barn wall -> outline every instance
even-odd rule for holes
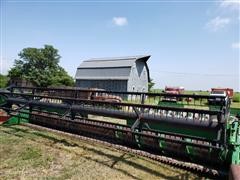
[[[86,88],[96,88],[103,89],[111,91],[127,91],[127,80],[83,80],[77,79],[76,81],[76,85],[77,87]]]
[[[128,82],[128,91],[145,92],[149,91],[148,90],[148,76],[146,66],[144,62],[145,61],[136,61],[136,63],[132,66],[130,76]]]
[[[86,79],[96,79],[100,78],[104,79],[111,78],[119,79],[121,78],[125,78],[127,79],[130,73],[131,68],[129,67],[114,67],[110,68],[83,68],[77,69],[77,71],[75,77],[81,79],[79,78],[84,77]]]

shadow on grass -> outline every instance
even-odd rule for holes
[[[118,171],[128,176],[129,177],[136,179],[141,179],[130,172],[126,170],[116,167],[116,165],[120,162],[133,167],[137,169],[156,176],[162,179],[173,179],[171,180],[180,179],[184,179],[189,178],[190,174],[191,173],[178,173],[178,175],[173,177],[166,175],[166,172],[164,173],[157,171],[139,163],[134,162],[128,159],[135,157],[134,155],[124,153],[120,156],[109,154],[100,150],[98,150],[94,148],[88,147],[75,143],[71,143],[69,142],[65,139],[59,139],[55,137],[51,136],[48,135],[43,132],[39,132],[26,129],[19,128],[13,125],[13,126],[8,125],[3,127],[8,128],[12,131],[7,134],[11,134],[16,135],[15,133],[20,132],[32,134],[44,138],[53,142],[52,144],[46,144],[44,142],[44,145],[63,150],[76,154],[77,156],[81,156],[81,158],[85,158],[86,160],[90,160],[108,167]],[[86,157],[82,156],[82,154],[76,152],[69,149],[65,149],[61,147],[57,147],[53,145],[57,143],[60,143],[68,147],[78,147],[83,149],[87,151],[88,152],[103,156],[109,159],[113,163],[109,163],[109,161],[103,161],[90,157]],[[158,166],[162,167],[163,168],[167,168],[159,163]],[[33,139],[32,139],[30,140],[37,141]],[[25,136],[20,136],[23,137]]]
[[[8,128],[12,130],[10,131],[3,130],[4,134],[5,133],[14,135],[18,137],[24,137],[23,135],[15,134],[19,132],[32,134],[47,139],[51,141],[53,141],[54,144],[59,143],[64,145],[65,146],[71,147],[75,147],[79,145],[75,143],[70,143],[64,139],[58,139],[56,138],[43,133],[35,131],[33,132],[31,132],[27,129],[25,129],[19,128],[13,125],[4,125],[5,128]]]

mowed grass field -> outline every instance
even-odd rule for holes
[[[234,95],[231,103],[231,107],[234,108],[240,108],[240,92],[234,92]],[[207,91],[187,91],[184,93],[188,94],[192,94],[194,93],[200,95],[208,95],[211,93]]]
[[[150,160],[146,158],[140,157],[98,144],[93,144],[68,136],[51,132],[34,130],[28,127],[20,125],[5,126],[1,125],[0,130],[0,179],[82,179],[149,179],[204,179],[204,178],[190,172],[176,168],[157,162]]]
[[[231,104],[231,107],[234,108],[240,108],[240,92],[234,92],[233,100]],[[211,93],[208,91],[195,91],[185,90],[184,93],[187,94],[191,94],[204,95],[208,95]],[[151,92],[158,93],[159,93],[163,91],[163,89],[155,89]]]

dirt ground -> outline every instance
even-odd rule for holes
[[[92,144],[76,139],[70,137],[44,131],[39,131],[20,125],[6,126],[0,125],[0,179],[82,179],[80,180],[89,179],[145,179],[205,179],[190,172],[172,167],[164,164],[123,152],[98,144]]]

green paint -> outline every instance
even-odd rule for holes
[[[159,124],[160,123],[150,123],[152,124],[148,124],[150,128],[161,132],[168,132],[177,133],[185,135],[190,135],[198,137],[201,137],[209,139],[209,140],[214,139],[218,136],[217,135],[215,132],[203,131],[200,130],[198,131],[184,127],[180,128],[181,127],[175,127],[171,125],[163,123]],[[135,121],[133,120],[127,120],[127,124],[128,126],[132,126]]]
[[[5,123],[4,121],[4,125],[11,125],[23,123],[27,123],[29,122],[28,117],[29,119],[29,115],[27,114],[28,110],[22,110],[21,112],[16,115],[21,116],[19,117],[13,116],[9,118]],[[27,113],[24,113],[25,112]]]
[[[227,133],[227,141],[228,145],[227,147],[220,150],[216,150],[211,148],[208,148],[206,156],[209,157],[213,156],[216,157],[216,161],[220,163],[221,164],[240,164],[240,123],[234,117],[230,117],[226,123]],[[182,134],[186,135],[190,135],[198,137],[204,137],[210,140],[216,138],[217,134],[218,133],[210,132],[206,132],[203,130],[194,131],[194,130],[175,127],[169,125],[163,124],[152,123],[148,125],[151,127],[149,128],[159,131],[158,136],[161,137],[164,133],[165,132],[170,132]],[[193,146],[189,145],[187,145],[183,148],[185,148],[185,152],[189,158],[193,161],[197,161],[198,157],[199,159],[199,154],[198,147]],[[166,141],[162,140],[159,137],[159,149],[162,153],[167,155],[167,151],[168,145]],[[135,139],[140,148],[142,143],[141,138],[141,137],[135,135]],[[127,123],[130,127],[134,122],[133,120],[128,120]],[[188,138],[185,138],[184,141],[188,142],[192,142],[192,139]]]
[[[234,116],[239,115],[240,115],[240,108],[230,108],[230,114]]]
[[[230,150],[229,151],[230,155],[229,156],[231,164],[236,164],[240,165],[240,125],[239,121],[232,119],[230,119],[229,122],[228,130],[229,134],[229,141],[230,147],[229,145]]]
[[[159,140],[159,145],[160,149],[163,154],[166,154],[165,149],[166,151],[167,146],[166,141],[162,140]]]
[[[0,95],[0,106],[5,103],[5,98],[4,97]]]

